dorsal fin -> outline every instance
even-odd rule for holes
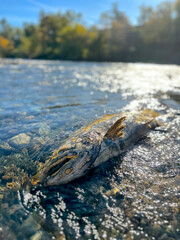
[[[118,119],[109,129],[106,134],[105,133],[104,139],[117,140],[115,139],[122,138],[124,135],[125,134],[121,131],[125,128],[125,124],[122,123],[126,120],[126,117],[121,117],[123,118]]]

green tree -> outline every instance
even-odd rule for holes
[[[87,43],[88,32],[85,27],[79,24],[75,24],[75,26],[71,26],[71,25],[65,27],[59,32],[60,42],[60,53],[61,59],[72,60],[79,60],[86,59],[88,54]]]
[[[180,0],[178,0],[175,2],[174,9],[175,13],[174,28],[175,33],[174,37],[176,42],[176,45],[180,45]]]
[[[3,18],[0,22],[0,30],[1,36],[2,36],[10,40],[12,40],[14,35],[14,32],[12,27],[7,23],[6,19]]]
[[[59,44],[61,40],[59,34],[63,27],[67,26],[69,23],[68,24],[68,19],[62,15],[61,14],[60,12],[56,14],[50,14],[46,15],[43,11],[41,14],[40,21],[39,29],[41,37],[41,44],[42,48],[41,57],[50,58],[56,58],[59,53]]]
[[[173,24],[173,8],[171,3],[169,2],[164,2],[160,4],[159,4],[157,8],[155,10],[145,6],[141,7],[141,11],[140,18],[139,18],[143,24],[139,29],[139,31],[142,41],[142,47],[140,53],[143,59],[143,60],[147,61],[148,58],[150,62],[151,61],[163,61],[165,62],[170,60],[172,54],[173,38],[173,31],[174,33]]]
[[[98,61],[108,60],[108,44],[107,40],[106,33],[104,30],[100,30],[95,26],[94,26],[90,28],[88,34],[88,55],[87,57],[89,60]]]
[[[19,53],[19,55],[24,57],[31,58],[36,58],[40,56],[42,52],[41,39],[41,34],[39,30],[39,27],[31,24],[24,24],[23,34],[21,38],[21,44],[18,49]]]
[[[138,18],[138,22],[140,26],[142,26],[148,22],[152,17],[154,13],[153,8],[148,6],[147,8],[147,6],[143,4],[140,8],[140,16]]]
[[[40,20],[38,24],[24,24],[23,28],[19,28],[11,27],[4,18],[0,22],[0,57],[15,57],[38,58],[51,59],[74,60],[115,61],[140,61],[167,62],[180,63],[180,57],[179,53],[180,49],[180,0],[176,0],[174,3],[170,2],[163,2],[155,8],[144,5],[140,6],[139,26],[132,26],[128,18],[124,12],[120,11],[117,3],[113,4],[111,9],[101,15],[100,21],[100,25],[88,27],[83,24],[82,16],[71,11],[63,13],[59,12],[55,14],[47,14],[41,11]]]
[[[164,44],[169,43],[170,40],[171,42],[173,28],[172,11],[172,7],[170,3],[168,2],[164,2],[159,5],[157,11],[153,11],[153,13],[149,19],[149,20],[145,22],[145,23],[141,29],[141,32],[143,40],[147,43],[155,43]]]
[[[129,48],[128,43],[130,38],[128,37],[131,35],[132,31],[132,27],[127,17],[124,12],[120,11],[117,3],[114,3],[111,10],[101,15],[101,22],[102,20],[107,24],[103,26],[108,26],[108,28],[103,30],[105,33],[107,37],[108,45],[108,59],[110,60],[117,61],[122,60],[120,61],[125,61],[129,60],[127,58],[128,54],[127,53]]]

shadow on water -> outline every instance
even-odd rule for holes
[[[51,106],[43,108],[41,109],[51,109],[62,108],[71,107],[78,106],[82,106],[82,104],[78,103],[74,104],[73,104],[59,105]]]
[[[168,94],[170,97],[172,99],[178,103],[180,103],[180,94],[177,92],[168,92]]]

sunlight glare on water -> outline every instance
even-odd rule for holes
[[[180,234],[180,177],[179,173],[180,163],[180,153],[179,149],[180,137],[179,129],[180,123],[180,66],[171,65],[108,63],[86,63],[28,60],[17,59],[13,60],[1,60],[0,65],[0,163],[0,239],[29,239],[33,240],[42,239],[125,239],[129,240],[134,239],[180,239]],[[151,109],[160,113],[160,119],[163,123],[157,131],[153,131],[144,139],[134,145],[124,154],[103,164],[82,178],[66,185],[48,188],[38,187],[29,191],[23,188],[15,190],[5,188],[14,178],[17,183],[26,174],[30,176],[34,175],[38,167],[38,162],[44,162],[59,145],[70,135],[78,129],[85,126],[91,121],[105,114],[129,111],[133,113],[143,109]]]

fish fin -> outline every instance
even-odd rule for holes
[[[104,136],[104,140],[105,139],[115,140],[123,137],[124,135],[124,133],[122,132],[126,125],[122,123],[126,120],[126,117],[123,117],[119,119],[112,125]]]

